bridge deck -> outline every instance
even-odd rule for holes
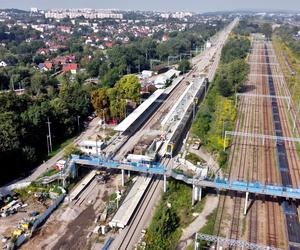
[[[177,174],[172,172],[171,175],[175,179],[183,181],[188,184],[197,186],[213,188],[219,190],[223,190],[243,192],[247,192],[259,195],[263,195],[288,199],[300,199],[300,189],[271,185],[267,185],[259,183],[255,183],[240,181],[231,181],[224,179],[220,179],[218,178],[214,180],[202,180],[189,178],[181,174]]]
[[[166,175],[185,182],[190,185],[195,185],[203,187],[207,187],[216,189],[221,190],[236,191],[241,192],[247,192],[259,195],[263,195],[288,199],[300,199],[300,189],[280,186],[270,185],[266,185],[258,182],[254,183],[242,181],[231,181],[224,179],[217,178],[213,180],[206,180],[189,178],[182,174],[178,174],[173,171],[167,171],[165,167],[159,163],[147,163],[127,162],[107,161],[97,157],[87,156],[81,157],[77,156],[73,156],[71,160],[77,164],[90,166],[96,169],[104,167],[112,169],[120,169],[152,174]]]
[[[164,175],[166,171],[164,166],[163,166],[159,163],[151,163],[151,167],[149,163],[124,162],[112,161],[107,161],[97,157],[91,157],[93,156],[85,157],[75,157],[73,156],[72,160],[77,164],[85,165],[90,166],[97,168],[101,168],[103,167],[113,169],[120,169],[134,171],[144,173],[155,174]]]

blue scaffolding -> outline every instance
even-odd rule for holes
[[[105,159],[106,158],[91,156],[84,156],[72,155],[71,157],[71,161],[76,162],[74,163],[78,164],[97,167],[101,168],[101,167],[113,169],[126,170],[139,172],[143,173],[156,174],[162,175],[166,174],[166,167],[161,164],[162,163],[156,162],[143,162],[145,161],[137,162],[123,162]]]

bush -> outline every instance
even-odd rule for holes
[[[221,168],[222,168],[226,165],[228,158],[228,152],[226,151],[220,151],[218,159],[218,163],[220,167]]]
[[[75,146],[74,144],[71,144],[67,146],[64,150],[64,159],[70,158],[69,157],[73,154],[78,155],[82,155],[82,151]]]
[[[188,72],[191,68],[191,65],[189,61],[187,60],[183,60],[179,63],[178,70],[181,71],[183,73],[184,73]]]
[[[203,203],[199,203],[192,209],[191,202],[192,188],[184,183],[176,181],[171,179],[168,184],[168,191],[164,194],[160,203],[156,210],[154,217],[148,229],[145,238],[146,244],[146,249],[154,249],[171,250],[176,248],[178,240],[180,239],[181,233],[181,227],[184,227],[191,223],[193,217],[192,215],[193,211],[201,212],[203,208]]]
[[[229,63],[237,59],[245,59],[249,51],[251,44],[249,39],[245,38],[231,38],[225,45],[223,48],[221,57],[221,61],[224,65],[225,64]]]

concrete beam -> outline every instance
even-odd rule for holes
[[[121,184],[123,188],[125,185],[125,179],[124,172],[125,172],[123,168],[121,171],[122,176],[121,179]]]
[[[164,192],[168,191],[167,190],[167,185],[166,174],[163,175],[164,184],[163,182]]]
[[[244,209],[244,215],[248,214],[247,213],[248,204],[249,192],[246,192],[245,206]]]

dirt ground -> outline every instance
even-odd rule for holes
[[[44,212],[47,208],[47,205],[50,205],[51,201],[52,200],[50,200],[44,204],[43,204],[33,197],[30,197],[27,201],[22,204],[28,204],[28,206],[24,208],[19,209],[17,213],[9,216],[7,217],[0,217],[0,248],[1,250],[4,246],[3,242],[2,244],[2,239],[5,237],[11,237],[13,231],[17,229],[19,222],[30,217],[28,215],[34,211],[36,211],[40,213]]]
[[[46,249],[51,249],[55,250],[64,249],[88,249],[91,243],[92,233],[96,226],[95,220],[105,208],[105,198],[116,190],[116,182],[120,182],[119,178],[113,177],[105,184],[100,184],[95,180],[93,180],[76,201],[69,202],[67,198],[61,206],[56,210],[42,227],[28,242],[21,246],[21,249],[25,250]]]

